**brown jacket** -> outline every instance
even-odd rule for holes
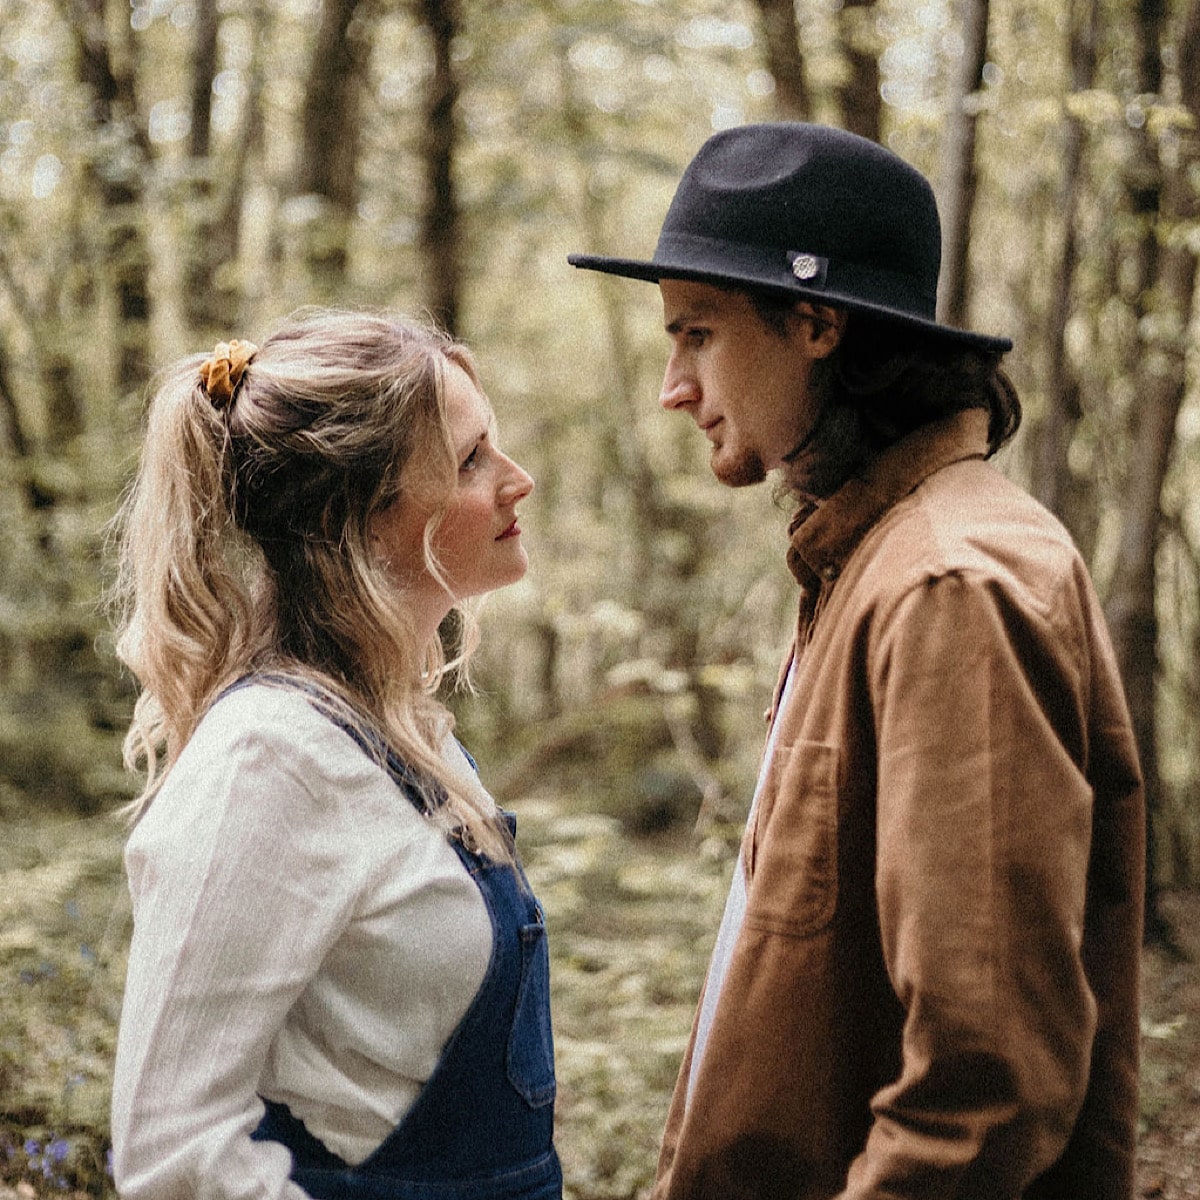
[[[1085,566],[1058,522],[985,462],[986,414],[968,411],[908,437],[794,528],[789,562],[803,585],[795,675],[769,771],[742,845],[748,905],[689,1104],[690,1047],[668,1118],[654,1200],[1063,1198],[1125,1200],[1131,1197],[1138,1068],[1138,978],[1143,872],[1143,798],[1134,742],[1110,644]]]

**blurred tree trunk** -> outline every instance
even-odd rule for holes
[[[989,0],[960,0],[959,8],[964,49],[952,83],[943,155],[941,209],[943,229],[942,267],[939,285],[938,307],[941,321],[953,326],[966,327],[969,323],[969,245],[977,181],[976,166],[976,129],[987,49]]]
[[[9,351],[5,344],[0,341],[0,449],[16,466],[13,473],[20,485],[29,510],[37,510],[46,506],[48,499],[39,486],[31,461],[33,441],[27,432],[12,386]]]
[[[358,201],[358,165],[361,146],[361,68],[365,58],[366,34],[353,23],[361,0],[324,0],[305,84],[294,191],[296,196],[313,201],[313,212],[305,214],[303,256],[316,293],[327,301],[336,297],[347,275],[349,230]]]
[[[695,752],[710,763],[722,753],[721,696],[702,676],[700,656],[700,608],[685,599],[714,553],[716,537],[711,514],[683,500],[672,499],[646,455],[642,440],[632,434],[638,424],[639,392],[634,351],[627,325],[621,282],[603,274],[595,279],[610,351],[607,358],[616,376],[613,392],[624,408],[624,418],[605,422],[601,450],[609,464],[605,477],[624,481],[630,506],[633,565],[628,579],[637,596],[630,604],[648,617],[648,624],[667,633],[669,647],[662,666],[685,673],[696,704],[696,713],[686,725],[686,753]],[[587,108],[577,99],[565,46],[560,70],[567,137],[579,170],[578,196],[583,244],[596,247],[598,252],[607,254],[602,202],[589,185],[589,147],[594,141],[587,126]],[[684,752],[678,727],[671,733],[680,751]],[[696,778],[697,788],[707,794],[707,783]],[[665,543],[673,549],[668,557],[659,552]]]
[[[194,0],[195,31],[190,92],[189,155],[194,161],[209,157],[211,141],[211,122],[213,82],[217,73],[219,24],[216,0]]]
[[[183,285],[183,303],[187,320],[192,329],[206,332],[220,324],[224,316],[214,304],[213,283],[216,263],[212,251],[215,221],[213,212],[214,166],[211,157],[211,123],[213,84],[217,73],[219,20],[216,0],[194,0],[195,19],[190,88],[190,117],[188,151],[190,162],[188,208],[196,214],[188,234]]]
[[[150,258],[143,225],[145,171],[151,157],[136,94],[135,42],[129,41],[115,54],[108,36],[108,0],[62,0],[76,40],[79,80],[89,89],[92,99],[91,112],[103,160],[92,163],[92,180],[103,206],[104,256],[116,297],[118,323],[117,386],[123,393],[137,389],[146,378],[151,297],[149,279]],[[129,28],[126,17],[121,27]],[[125,61],[118,64],[118,53]]]
[[[878,57],[874,28],[876,0],[844,0],[837,14],[839,40],[848,76],[837,89],[843,128],[875,141],[880,141],[882,128],[882,103]]]
[[[1122,505],[1123,518],[1117,559],[1105,610],[1125,683],[1145,774],[1147,803],[1147,861],[1146,938],[1167,943],[1171,935],[1157,903],[1163,869],[1158,845],[1165,804],[1158,760],[1157,685],[1159,675],[1156,560],[1162,532],[1162,489],[1171,460],[1177,416],[1185,393],[1187,341],[1196,283],[1197,258],[1183,234],[1198,212],[1190,175],[1200,164],[1195,122],[1200,116],[1200,0],[1191,0],[1177,50],[1182,98],[1193,120],[1192,127],[1177,126],[1169,132],[1171,152],[1160,158],[1159,140],[1146,121],[1134,130],[1134,154],[1125,183],[1131,206],[1139,219],[1140,236],[1132,251],[1137,289],[1135,300],[1140,343],[1130,421],[1130,448]],[[1139,45],[1138,97],[1161,95],[1166,14],[1163,0],[1140,0],[1136,10]]]
[[[421,0],[421,12],[433,44],[434,66],[426,94],[423,145],[425,188],[419,243],[422,259],[424,302],[436,320],[452,334],[459,332],[462,282],[463,221],[453,172],[458,138],[457,109],[460,88],[451,48],[461,26],[458,0]]]
[[[809,120],[811,113],[811,102],[805,78],[804,63],[799,43],[794,0],[755,0],[760,16],[768,69],[775,83],[775,107],[779,118],[786,120]]]
[[[1099,15],[1098,0],[1071,0],[1068,11],[1070,86],[1062,126],[1062,170],[1057,211],[1061,220],[1061,239],[1057,266],[1050,275],[1054,281],[1047,330],[1048,362],[1046,380],[1046,409],[1036,429],[1031,489],[1037,498],[1064,521],[1082,547],[1092,539],[1083,536],[1083,508],[1068,462],[1069,446],[1081,415],[1080,386],[1069,363],[1066,333],[1072,310],[1075,277],[1079,259],[1078,232],[1079,207],[1085,181],[1083,167],[1087,135],[1082,118],[1071,108],[1071,98],[1087,92],[1094,85]]]
[[[192,160],[195,220],[191,233],[184,281],[184,307],[189,325],[197,332],[225,334],[241,325],[245,298],[235,271],[241,248],[242,211],[245,201],[248,166],[262,136],[263,52],[271,12],[267,5],[253,5],[247,14],[253,29],[253,45],[244,105],[230,151],[224,158],[213,153],[211,143],[211,97],[217,70],[217,0],[200,0],[193,62],[191,139],[189,149]]]

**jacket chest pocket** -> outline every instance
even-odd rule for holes
[[[802,937],[814,933],[830,922],[837,902],[838,778],[838,747],[812,742],[799,742],[776,749],[776,760],[759,797],[745,858],[747,877],[746,925],[764,931]]]

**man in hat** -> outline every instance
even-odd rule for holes
[[[572,255],[577,266],[660,283],[671,350],[659,402],[692,418],[711,444],[711,469],[728,486],[752,485],[774,470],[797,499],[787,561],[800,586],[798,631],[784,662],[752,810],[664,1136],[655,1200],[982,1198],[1126,1200],[1132,1195],[1138,1059],[1138,977],[1143,871],[1143,806],[1135,747],[1115,661],[1086,568],[1061,525],[985,460],[1017,429],[1021,406],[999,365],[1009,341],[945,327],[933,317],[941,242],[934,198],[925,178],[882,147],[841,131],[796,123],[730,129],[708,139],[682,178],[651,261]]]

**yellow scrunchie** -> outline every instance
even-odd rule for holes
[[[216,345],[212,356],[200,366],[200,377],[205,391],[215,408],[221,410],[231,403],[248,365],[259,348],[254,343],[233,338],[230,342],[221,342]]]

